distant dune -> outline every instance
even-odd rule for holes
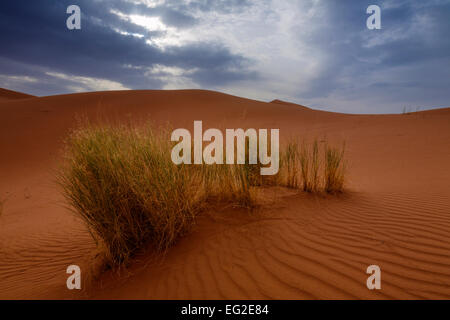
[[[0,217],[0,298],[55,298],[244,299],[282,298],[291,299],[395,299],[450,298],[450,108],[402,115],[351,115],[319,111],[277,100],[267,103],[204,90],[95,92],[41,97],[35,97],[0,89],[0,199],[5,200],[3,213]],[[148,253],[139,255],[126,274],[120,276],[108,272],[92,283],[84,282],[81,292],[66,290],[66,267],[71,264],[80,264],[84,281],[92,275],[91,261],[95,255],[95,245],[84,225],[67,209],[54,180],[54,172],[61,160],[63,141],[79,116],[86,116],[93,122],[107,120],[132,123],[138,126],[150,119],[156,125],[170,123],[174,128],[183,127],[192,129],[193,120],[202,120],[204,128],[279,128],[282,141],[292,136],[324,139],[336,143],[346,142],[346,156],[349,161],[347,192],[340,196],[317,196],[280,189],[267,190],[266,202],[253,214],[237,208],[225,208],[205,214],[191,233],[185,237],[161,259],[155,259]],[[366,268],[373,264],[381,266],[382,290],[368,290]]]
[[[287,105],[294,106],[298,108],[310,109],[310,108],[300,105],[289,102],[284,101],[276,99],[274,101],[273,99],[270,103],[283,105]]]
[[[34,96],[18,92],[6,89],[0,88],[0,102],[3,101],[8,100],[23,99],[30,98],[34,97]]]

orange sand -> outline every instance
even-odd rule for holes
[[[450,298],[450,108],[415,113],[408,115],[351,115],[317,111],[280,101],[265,103],[215,92],[196,90],[164,91],[127,91],[84,93],[36,98],[0,89],[0,199],[6,199],[0,219],[0,298],[92,298],[209,299],[232,298],[340,299],[345,298],[394,299]],[[203,127],[238,128],[279,128],[282,140],[294,135],[340,142],[345,140],[349,170],[348,192],[340,196],[316,196],[279,189],[269,190],[265,204],[252,214],[236,208],[221,208],[214,212],[205,213],[191,232],[169,251],[164,259],[153,259],[149,253],[138,256],[127,272],[119,275],[108,272],[89,285],[86,280],[92,273],[89,266],[95,253],[95,245],[81,221],[67,209],[54,180],[54,171],[60,161],[62,141],[80,114],[86,114],[91,119],[105,118],[140,123],[144,119],[152,119],[156,124],[169,122],[175,127],[192,128],[193,120],[203,120]],[[77,292],[66,290],[66,267],[71,264],[81,265],[84,289]],[[366,267],[372,264],[380,265],[382,273],[382,290],[369,291],[366,286]]]

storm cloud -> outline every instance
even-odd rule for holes
[[[327,1],[323,0],[281,1],[196,0],[192,1],[158,0],[40,0],[36,1],[6,0],[0,2],[0,86],[37,95],[45,95],[93,90],[202,88],[216,90],[260,100],[284,99],[322,109],[344,112],[363,113],[401,112],[404,107],[419,107],[423,109],[450,106],[450,1],[365,1]],[[366,28],[366,8],[373,3],[382,8],[382,30],[370,30]],[[82,13],[82,30],[67,30],[66,25],[66,8],[73,4],[79,5]]]

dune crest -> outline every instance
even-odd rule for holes
[[[289,105],[298,107],[304,109],[312,110],[311,108],[301,105],[285,101],[277,99],[270,101],[270,103],[282,105]]]
[[[9,100],[22,99],[33,98],[34,96],[27,94],[10,90],[2,88],[0,88],[0,102]]]

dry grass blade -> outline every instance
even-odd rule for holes
[[[325,150],[325,168],[324,172],[325,180],[325,192],[331,193],[342,192],[343,190],[345,179],[345,173],[346,167],[345,163],[344,158],[345,145],[340,149],[326,145]]]
[[[299,145],[297,141],[290,141],[287,145],[282,155],[281,160],[281,169],[284,174],[284,183],[287,187],[292,188],[298,188],[300,185],[300,179],[299,175],[301,171],[302,166],[301,165],[300,156]]]

